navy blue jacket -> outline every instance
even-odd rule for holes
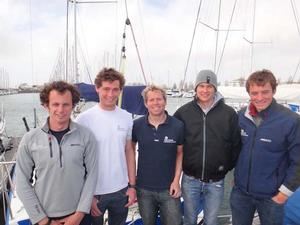
[[[288,199],[286,205],[285,203],[285,208],[284,210],[285,214],[284,225],[295,225],[300,224],[300,186],[293,195]]]
[[[242,109],[239,113],[239,123],[241,128],[242,142],[242,147],[235,170],[235,184],[242,190],[257,198],[267,198],[275,196],[280,191],[288,195],[295,191],[300,184],[300,116],[273,100],[270,106],[259,114],[263,119],[260,125],[257,127],[249,114],[248,108]]]

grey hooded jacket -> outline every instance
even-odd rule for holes
[[[50,134],[47,122],[42,128],[37,128],[25,134],[22,139],[17,154],[16,177],[16,183],[17,193],[25,208],[33,224],[46,217],[62,217],[73,213],[77,211],[89,213],[97,179],[97,143],[93,134],[86,128],[78,124],[71,121],[68,132],[62,138],[60,145],[54,136]],[[32,177],[34,173],[34,182],[32,182]]]

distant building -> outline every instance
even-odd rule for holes
[[[23,83],[19,85],[18,90],[19,93],[36,93],[40,92],[43,86],[41,85],[31,85],[33,86],[26,84],[28,83]]]
[[[246,82],[246,79],[243,77],[229,81],[226,81],[225,84],[225,86],[231,86],[240,87],[244,87]]]

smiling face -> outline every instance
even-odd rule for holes
[[[258,112],[259,112],[265,109],[272,103],[273,97],[275,93],[272,88],[271,84],[269,82],[262,86],[254,83],[249,86],[249,94],[251,102],[255,107]]]
[[[200,104],[208,106],[212,104],[214,100],[215,90],[214,86],[212,84],[204,83],[200,83],[196,88],[196,93],[198,100]]]
[[[49,94],[49,103],[44,107],[48,110],[49,114],[49,128],[55,131],[60,131],[66,129],[69,125],[70,116],[73,108],[71,92],[68,90],[62,93],[55,90],[51,90]]]
[[[105,110],[113,110],[117,104],[118,98],[121,92],[120,83],[119,79],[114,81],[102,81],[101,86],[96,88],[97,93],[98,93],[100,101],[100,107]]]
[[[148,91],[147,94],[145,101],[145,105],[148,110],[150,116],[160,116],[164,114],[166,105],[166,101],[163,96],[163,94],[161,91],[157,90],[153,91]]]

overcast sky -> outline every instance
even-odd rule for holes
[[[293,76],[300,58],[300,39],[293,13],[291,1],[274,0],[270,1],[256,1],[255,22],[253,27],[254,17],[253,6],[255,0],[238,0],[232,17],[235,0],[222,1],[220,21],[220,30],[226,30],[229,26],[232,15],[231,29],[236,31],[229,31],[225,48],[224,43],[227,35],[226,31],[219,31],[216,70],[220,81],[230,80],[242,77],[247,77],[251,71],[251,50],[253,46],[252,71],[263,68],[271,69],[279,79],[286,80],[289,76]],[[40,84],[47,82],[52,75],[60,51],[64,51],[66,36],[66,0],[0,0],[0,68],[4,68],[9,74],[10,85],[16,87],[19,83]],[[189,50],[200,0],[127,0],[128,6],[128,11],[146,75],[147,82],[170,85],[183,79]],[[86,68],[89,68],[92,79],[103,66],[119,67],[121,43],[126,15],[125,6],[125,0],[121,0],[116,4],[77,4],[78,57],[80,80],[88,82]],[[186,77],[186,81],[193,81],[197,73],[202,69],[214,69],[215,53],[217,32],[201,23],[205,23],[212,28],[217,29],[218,18],[219,0],[202,0],[199,19]],[[125,75],[128,82],[144,82],[132,37],[131,30],[127,26]],[[69,48],[73,46],[73,4],[70,3],[70,11],[69,24],[70,39]],[[299,18],[300,6],[299,1],[295,9]],[[295,81],[300,79],[300,71],[295,76]],[[224,47],[224,51],[221,63],[220,58]]]

